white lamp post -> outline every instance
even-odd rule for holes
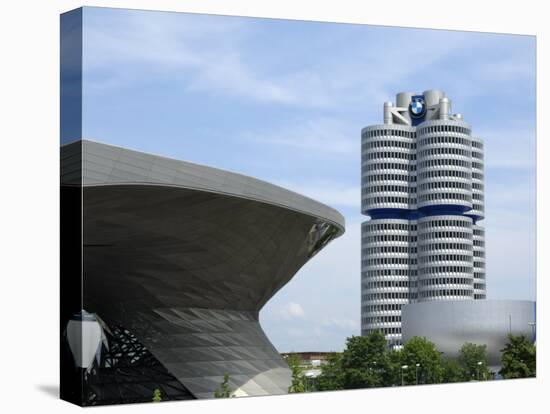
[[[95,356],[99,361],[101,350],[101,345],[102,341],[107,342],[102,328],[95,315],[84,310],[73,315],[69,321],[66,328],[66,335],[70,350],[74,359],[75,365],[86,370],[86,372],[90,372],[93,362]]]
[[[402,382],[402,387],[404,384],[404,370],[408,369],[408,365],[403,365],[401,366]]]
[[[416,381],[416,385],[418,385],[418,368],[420,367],[420,363],[416,363],[415,367]]]
[[[477,364],[477,378],[478,382],[480,380],[479,375],[480,366],[481,366],[483,362],[482,361],[478,361]]]

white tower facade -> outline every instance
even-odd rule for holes
[[[387,101],[384,105],[384,124],[368,126],[362,130],[362,213],[371,218],[362,225],[361,303],[362,309],[362,335],[378,329],[382,331],[391,346],[401,346],[401,306],[410,302],[484,299],[486,295],[484,229],[477,223],[484,218],[484,186],[483,143],[481,139],[472,135],[471,127],[457,114],[451,115],[451,102],[442,91],[430,90],[419,94],[403,92],[396,95],[396,105]]]

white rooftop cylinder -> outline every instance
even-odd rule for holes
[[[449,120],[449,116],[451,104],[450,100],[445,97],[440,99],[439,104],[439,118],[442,120]]]
[[[408,92],[401,92],[396,95],[396,105],[397,107],[408,108],[409,104],[414,93]]]
[[[424,97],[426,105],[428,106],[432,106],[437,105],[440,101],[440,99],[445,97],[445,93],[443,91],[434,89],[432,90],[427,90],[423,92]]]
[[[391,102],[385,102],[384,105],[384,124],[391,124],[393,123],[392,110],[392,106],[393,106]]]

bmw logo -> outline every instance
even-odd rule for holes
[[[426,105],[423,96],[413,96],[409,105],[409,111],[412,118],[421,118],[425,115],[426,111]]]

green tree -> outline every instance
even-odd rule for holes
[[[491,376],[487,366],[487,354],[486,345],[479,345],[471,343],[464,343],[459,352],[458,362],[463,372],[463,381],[478,380],[485,380],[490,378]]]
[[[154,402],[158,402],[162,401],[161,390],[157,388],[158,389],[154,389],[153,394],[152,401]]]
[[[465,381],[465,375],[463,369],[456,359],[448,358],[443,358],[442,361],[443,375],[442,382],[447,383],[461,382]]]
[[[443,380],[443,370],[440,353],[432,342],[423,337],[411,337],[404,345],[400,353],[400,357],[401,364],[400,368],[404,384],[416,384],[418,374],[418,384],[439,383]],[[406,366],[406,368],[401,367]]]
[[[354,336],[347,338],[346,347],[342,355],[343,383],[343,387],[347,389],[363,388],[384,386],[384,374],[388,367],[387,347],[384,335],[378,331],[374,331],[365,336]]]
[[[292,372],[292,381],[287,392],[292,393],[301,393],[306,391],[306,379],[304,375],[300,357],[297,355],[290,355],[285,359],[288,365]]]
[[[387,357],[388,363],[384,372],[383,379],[383,386],[395,386],[401,384],[401,366],[403,365],[402,360],[402,354],[401,350],[396,350],[395,349],[387,351]]]
[[[343,381],[342,356],[340,353],[332,352],[329,353],[325,362],[321,367],[321,373],[318,377],[318,382],[317,387],[319,391],[340,390],[344,388]]]
[[[505,379],[514,378],[536,377],[536,347],[523,335],[516,335],[508,334],[508,342],[503,350],[501,350],[502,354],[501,363],[502,367],[499,372]]]
[[[229,386],[229,374],[225,372],[223,381],[220,385],[220,388],[214,392],[214,397],[217,398],[230,398],[235,396],[232,393],[232,391]]]

